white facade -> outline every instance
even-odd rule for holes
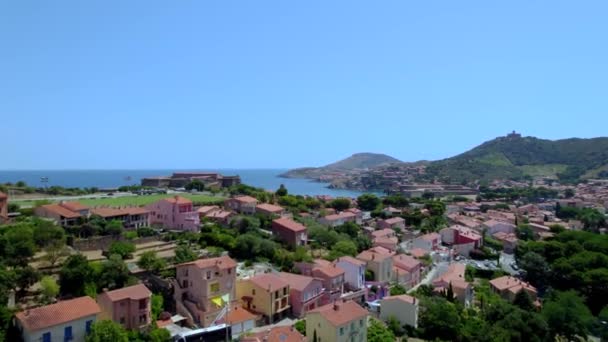
[[[388,297],[381,301],[380,312],[380,316],[381,320],[386,321],[392,316],[399,321],[401,325],[407,325],[412,327],[417,328],[418,318],[418,311],[419,309],[417,301],[414,301],[414,303],[408,303],[400,299],[396,298],[392,298]]]
[[[240,335],[249,331],[255,328],[255,321],[253,320],[249,320],[237,323],[231,325],[231,329],[232,339],[237,339]]]
[[[18,327],[22,331],[22,335],[24,342],[66,341],[65,340],[66,333],[69,327],[71,327],[72,339],[69,341],[84,341],[87,333],[87,326],[91,326],[97,319],[97,315],[90,315],[77,320],[72,321],[50,327],[43,329],[33,331],[29,331],[23,327]],[[45,334],[51,334],[47,335],[50,339],[46,339]],[[17,324],[19,325],[19,320],[17,320]]]
[[[359,289],[364,288],[365,274],[365,265],[360,265],[354,264],[350,262],[342,260],[338,260],[336,265],[345,271],[344,279],[345,283],[349,284],[352,288]]]
[[[433,243],[424,239],[420,238],[415,238],[417,239],[414,239],[412,244],[414,248],[420,248],[426,251],[430,251],[429,252],[433,250]]]

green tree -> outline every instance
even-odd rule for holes
[[[354,238],[358,236],[360,231],[361,231],[361,227],[355,223],[353,222],[347,222],[334,228],[336,232],[348,235],[350,238]]]
[[[343,240],[338,242],[331,248],[331,254],[333,259],[337,258],[341,256],[355,256],[357,253],[357,247],[355,243],[351,241],[347,240]]]
[[[400,337],[404,335],[405,331],[397,318],[393,316],[389,316],[387,322],[387,326],[388,328],[395,336]]]
[[[521,240],[527,241],[534,240],[535,236],[533,231],[528,224],[522,224],[517,227],[516,232],[517,237]]]
[[[275,193],[278,196],[283,197],[281,196],[286,196],[288,193],[288,191],[284,185],[285,184],[281,184],[279,188]]]
[[[380,205],[381,201],[376,195],[372,194],[363,194],[357,198],[357,203],[360,209],[366,211],[372,211],[378,207]]]
[[[138,267],[147,271],[157,274],[161,272],[166,267],[166,263],[164,259],[158,257],[155,251],[146,251],[140,255],[140,257],[137,263]]]
[[[593,316],[582,300],[575,291],[558,292],[543,304],[542,314],[548,323],[550,331],[554,335],[564,336],[572,341],[576,336],[586,337],[589,331],[589,328],[593,320]]]
[[[39,247],[44,247],[52,245],[65,245],[65,235],[63,229],[52,222],[40,219],[36,219],[33,223],[33,235],[35,243]]]
[[[21,293],[25,293],[31,286],[40,280],[41,276],[37,270],[32,267],[28,265],[28,266],[17,268],[15,270],[16,280],[15,285],[19,288]]]
[[[134,244],[130,242],[122,241],[114,241],[110,246],[108,251],[109,255],[118,255],[124,260],[131,258],[133,253],[137,250]]]
[[[543,256],[537,253],[533,252],[528,252],[518,259],[518,263],[521,268],[526,271],[526,279],[536,286],[542,288],[548,283],[550,274],[550,269],[549,265],[546,260]]]
[[[102,263],[98,281],[98,285],[101,285],[100,289],[101,288],[115,289],[124,287],[127,283],[129,279],[129,270],[127,266],[124,262],[120,255],[111,255],[110,258]]]
[[[184,263],[196,260],[197,259],[197,255],[191,250],[189,246],[185,245],[180,245],[176,247],[175,252],[175,263],[178,264]]]
[[[112,220],[106,224],[104,230],[103,230],[106,235],[120,236],[122,233],[124,229],[123,223],[119,220]]]
[[[60,282],[59,280],[61,294],[66,295],[71,295],[77,297],[85,294],[85,283],[89,282],[93,280],[93,269],[84,256],[80,254],[69,256],[63,265],[60,274]]]
[[[45,254],[44,259],[50,267],[54,267],[58,263],[60,259],[66,257],[70,255],[70,251],[68,247],[61,243],[54,243],[47,246],[44,250]]]
[[[305,319],[297,321],[294,325],[295,329],[303,335],[306,336],[306,321]]]
[[[379,321],[375,319],[371,319],[370,323],[368,327],[367,336],[367,342],[379,342],[394,341],[396,340],[395,336],[392,331]]]
[[[90,334],[86,337],[85,342],[129,342],[128,335],[127,331],[119,324],[109,320],[103,320],[94,323],[91,328]]]
[[[564,193],[565,198],[570,198],[574,197],[575,193],[574,189],[572,188],[567,188]]]
[[[398,284],[396,284],[390,288],[390,295],[393,296],[405,294],[407,293],[407,290],[402,285]]]
[[[518,307],[525,311],[532,311],[536,308],[534,306],[531,298],[527,291],[523,290],[520,290],[516,295],[514,299],[513,304]]]
[[[329,205],[333,208],[338,211],[343,211],[349,208],[350,208],[351,203],[350,199],[346,198],[338,198],[333,200],[332,200]]]
[[[158,328],[154,327],[147,335],[147,340],[150,342],[166,342],[171,340],[171,335],[167,329],[162,328]]]
[[[189,190],[194,190],[199,191],[199,192],[204,190],[205,186],[203,182],[197,179],[194,179],[187,184],[186,183],[185,189],[191,191]]]
[[[50,303],[56,298],[60,291],[59,286],[53,277],[49,276],[43,276],[40,282],[42,299],[43,303]]]
[[[454,336],[459,336],[459,328],[461,324],[461,319],[455,304],[449,302],[443,298],[433,297],[435,298],[425,298],[422,305],[425,309],[421,311],[419,321],[421,331],[424,338],[431,340],[438,339],[448,341],[452,340]]]
[[[153,319],[154,320],[158,320],[158,319],[164,308],[164,299],[162,295],[158,294],[153,294],[151,300],[151,311]]]
[[[25,223],[21,223],[16,225],[10,226],[4,235],[6,241],[5,244],[4,251],[6,263],[11,266],[26,266],[29,260],[34,254],[36,250],[36,246],[34,240],[33,230],[30,224]]]

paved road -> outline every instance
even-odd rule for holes
[[[514,255],[501,252],[501,254],[499,260],[501,268],[506,272],[512,275],[515,275],[519,273],[519,271],[515,270],[511,267],[511,264],[515,262],[515,258]]]

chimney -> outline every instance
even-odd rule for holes
[[[339,307],[336,301],[334,301],[333,309],[334,311],[338,311],[339,309]]]

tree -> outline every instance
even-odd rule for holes
[[[109,249],[108,251],[109,255],[118,255],[124,260],[131,258],[133,252],[134,253],[136,249],[136,248],[134,244],[130,242],[120,241],[116,241],[111,244]]]
[[[154,320],[158,320],[158,318],[162,312],[164,308],[164,299],[162,295],[158,294],[153,294],[151,298],[151,311],[153,319]]]
[[[352,238],[356,238],[361,230],[360,226],[355,223],[351,222],[347,222],[343,224],[336,227],[335,228],[336,232],[345,234]]]
[[[395,336],[391,330],[390,330],[379,321],[375,319],[371,319],[368,329],[367,334],[367,342],[377,342],[394,341],[396,340]]]
[[[387,326],[390,331],[396,336],[401,337],[405,332],[405,331],[397,318],[393,316],[389,316],[387,322]]]
[[[275,192],[276,195],[282,197],[287,195],[288,193],[288,191],[284,185],[285,184],[280,184],[280,185],[279,189]]]
[[[588,333],[593,317],[591,313],[582,300],[575,291],[569,291],[565,292],[559,292],[543,304],[542,314],[545,318],[553,335],[563,336],[571,340],[576,336],[586,337]]]
[[[140,255],[140,257],[137,263],[138,267],[150,272],[157,274],[161,272],[166,267],[166,263],[164,259],[158,257],[155,251],[146,251]]]
[[[522,224],[517,227],[516,232],[517,237],[521,240],[527,241],[532,240],[534,240],[534,232],[528,224]]]
[[[115,289],[124,287],[127,283],[129,279],[129,270],[127,266],[119,255],[111,255],[107,261],[103,262],[101,268],[100,272],[98,282],[101,288]]]
[[[534,306],[531,298],[527,291],[523,290],[520,290],[516,295],[514,299],[513,304],[518,307],[525,311],[532,311],[536,308]]]
[[[303,319],[298,321],[294,324],[295,329],[303,335],[306,336],[306,321],[307,320]]]
[[[185,189],[191,191],[189,190],[194,190],[199,191],[199,192],[204,190],[205,186],[203,182],[197,179],[194,179],[185,185]]]
[[[77,297],[85,294],[85,284],[93,280],[93,269],[89,264],[86,258],[80,254],[69,256],[64,264],[60,272],[60,282],[59,280],[61,294],[66,295],[71,295]]]
[[[32,267],[28,265],[29,266],[22,267],[15,269],[16,281],[15,285],[17,285],[22,293],[26,292],[31,286],[40,280],[41,276],[37,270]]]
[[[435,297],[433,298],[426,298],[423,302],[423,306],[425,308],[420,315],[419,322],[423,337],[429,340],[438,339],[448,341],[452,340],[454,336],[459,336],[459,328],[461,323],[459,315],[455,305],[442,298]]]
[[[357,203],[360,209],[366,211],[372,211],[378,207],[381,202],[381,201],[376,195],[372,194],[363,194],[357,198]]]
[[[25,223],[21,223],[13,226],[8,229],[4,235],[6,240],[5,251],[5,259],[8,265],[13,266],[26,266],[29,260],[29,258],[33,256],[36,250],[36,246],[34,241],[33,230],[29,224]]]
[[[564,193],[565,198],[570,198],[574,197],[575,193],[574,189],[570,188],[567,188]]]
[[[526,271],[526,279],[536,286],[541,288],[545,286],[549,280],[550,272],[549,265],[546,260],[543,256],[537,253],[533,252],[527,252],[517,261],[519,266]]]
[[[333,208],[338,211],[343,211],[349,208],[350,208],[351,203],[350,199],[346,198],[338,198],[333,200],[332,200],[329,205]]]
[[[124,229],[123,223],[119,220],[112,220],[105,225],[104,232],[107,235],[117,236],[121,235]]]
[[[407,290],[402,285],[398,284],[396,284],[390,288],[390,295],[393,296],[405,294],[407,293]]]
[[[43,276],[40,282],[42,299],[43,303],[50,303],[56,298],[60,291],[59,286],[53,277],[49,276]]]
[[[171,339],[171,335],[167,329],[162,328],[158,328],[154,327],[147,335],[147,340],[150,342],[166,342],[170,340]]]
[[[189,262],[197,259],[197,255],[186,245],[179,245],[175,250],[175,263],[178,264]]]
[[[54,267],[60,259],[69,256],[70,252],[68,247],[61,243],[56,243],[48,245],[44,250],[45,252],[44,259],[46,260],[50,267]]]
[[[347,240],[343,240],[338,242],[331,248],[331,253],[333,258],[337,258],[341,256],[355,256],[357,253],[357,247],[355,243],[351,241]]]
[[[86,337],[85,342],[129,342],[128,335],[127,331],[119,324],[109,320],[103,320],[94,323],[91,328],[90,334]]]
[[[34,240],[37,246],[41,247],[45,247],[51,245],[64,245],[65,241],[65,235],[63,229],[52,222],[40,219],[36,219],[33,223],[33,234]]]

